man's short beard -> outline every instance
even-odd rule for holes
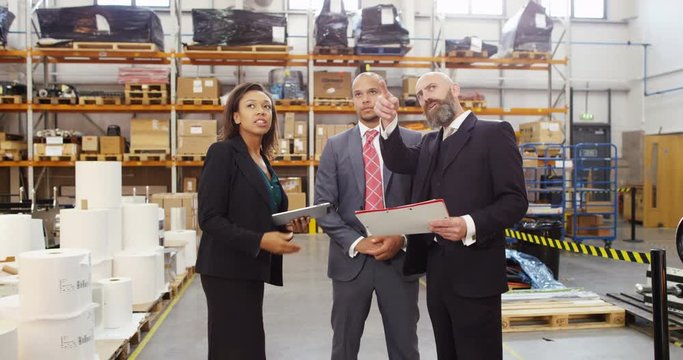
[[[374,122],[379,121],[379,117],[375,114],[370,116],[365,117],[361,115],[360,118],[366,122]]]
[[[445,99],[441,100],[433,100],[430,102],[438,102],[436,110],[430,112],[427,108],[431,104],[427,102],[423,108],[429,125],[434,129],[440,127],[448,126],[455,117],[457,113],[456,101],[452,94],[448,92]]]

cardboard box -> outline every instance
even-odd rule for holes
[[[178,207],[184,207],[186,210],[186,228],[198,230],[197,219],[197,193],[177,193],[175,194],[164,193],[152,194],[150,202],[158,204],[162,208],[164,209],[165,219],[165,230],[170,229],[170,218],[171,208]]]
[[[299,209],[305,207],[306,207],[306,193],[300,192],[291,192],[286,194],[288,198],[288,211],[291,210]]]
[[[316,139],[320,139],[327,138],[327,126],[322,124],[317,124],[315,130],[315,135]]]
[[[295,126],[294,137],[297,138],[306,138],[308,133],[308,122],[306,121],[295,121]]]
[[[220,84],[216,78],[208,77],[179,77],[177,80],[177,99],[188,98],[206,98],[215,99],[220,97]]]
[[[519,125],[520,133],[520,143],[537,143],[560,144],[564,141],[564,136],[562,130],[562,125],[560,122],[550,121],[538,121],[525,123]]]
[[[576,235],[587,236],[607,236],[610,234],[604,235],[597,235],[605,232],[605,230],[609,231],[609,229],[591,229],[593,228],[597,228],[603,225],[604,221],[602,215],[577,215],[577,224],[578,230]],[[566,224],[567,230],[568,235],[574,235],[573,222],[574,224],[574,216],[573,214],[568,217]]]
[[[307,146],[306,139],[302,139],[297,138],[293,139],[293,154],[297,154],[298,155],[303,154],[307,154]]]
[[[296,127],[295,114],[290,112],[286,112],[288,113],[285,113],[283,134],[284,134],[283,138],[286,139],[293,139],[295,136]]]
[[[141,119],[135,118],[131,120],[131,150],[137,149],[152,150],[170,150],[170,138],[169,119]]]
[[[211,145],[216,142],[216,136],[214,135],[213,137],[205,136],[200,137],[190,136],[191,137],[183,136],[178,136],[178,145],[177,154],[181,155],[185,154],[192,155],[205,155]]]
[[[278,147],[277,154],[280,155],[285,155],[290,154],[291,150],[290,145],[291,141],[288,139],[278,139]]]
[[[334,125],[334,135],[340,134],[348,129],[349,129],[348,125],[344,124],[342,125]]]
[[[352,81],[350,72],[338,72],[316,71],[314,74],[314,97],[317,98],[340,99],[352,99],[352,91],[351,87]]]
[[[412,96],[416,96],[416,84],[419,77],[415,76],[410,76],[403,78],[402,85],[402,89],[403,97]]]
[[[4,150],[17,151],[25,150],[28,148],[27,143],[26,143],[22,141],[0,141],[0,150]]]
[[[96,136],[83,136],[82,139],[82,144],[81,144],[83,153],[84,152],[95,152],[95,153],[99,151],[99,146],[98,137]]]
[[[293,193],[298,193],[302,192],[302,178],[300,177],[283,177],[285,178],[280,178],[280,183],[283,189],[286,193],[295,192]]]
[[[34,146],[34,156],[75,156],[79,154],[79,148],[78,144],[68,143],[70,144],[53,144],[36,143]]]
[[[120,136],[100,136],[99,139],[100,147],[99,154],[123,154],[125,151],[125,141],[124,137]]]
[[[178,120],[177,129],[177,136],[194,137],[200,137],[204,136],[209,137],[213,137],[215,142],[217,131],[217,120],[201,120],[187,119]]]
[[[197,178],[193,177],[185,177],[183,180],[183,192],[190,193],[198,192],[197,191]]]
[[[6,140],[6,136],[4,132],[0,132],[0,141],[4,141]]]

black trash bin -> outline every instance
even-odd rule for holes
[[[519,240],[515,248],[517,250],[536,257],[548,267],[557,281],[559,277],[559,249]],[[535,219],[531,220],[525,220],[520,223],[520,231],[533,235],[543,236],[547,238],[560,239],[562,235],[562,222],[558,220],[540,219]]]

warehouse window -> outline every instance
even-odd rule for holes
[[[465,15],[503,15],[503,0],[437,0],[437,12],[439,13]]]
[[[605,0],[571,0],[572,11],[571,18],[578,18],[601,19],[606,19],[605,4]],[[540,2],[547,10],[549,15],[555,17],[565,17],[567,12],[567,0],[541,0]]]
[[[96,5],[123,5],[132,6],[153,7],[170,7],[170,0],[96,0]]]
[[[289,0],[289,10],[308,10],[309,6],[309,0]],[[360,0],[343,0],[344,6],[345,11],[355,11],[360,9]],[[317,11],[321,9],[324,2],[324,0],[312,0],[313,10]],[[338,2],[333,0],[331,5],[331,9],[334,13],[334,9],[335,3],[339,4]]]

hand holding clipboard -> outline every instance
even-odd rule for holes
[[[429,223],[435,220],[448,219],[449,215],[445,203],[442,199],[436,199],[423,202],[405,205],[397,207],[378,210],[356,211],[356,216],[366,229],[368,233],[374,236],[381,236],[402,234],[407,235],[427,233],[431,232]]]

